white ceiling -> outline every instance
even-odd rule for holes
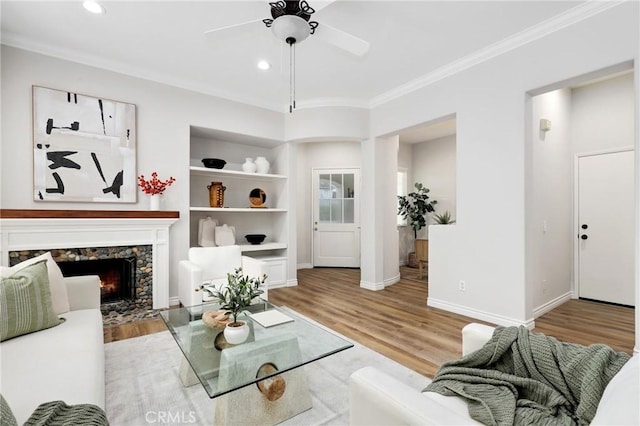
[[[268,29],[257,26],[239,36],[224,38],[209,44],[203,34],[206,30],[269,17],[268,1],[104,1],[106,15],[91,15],[82,8],[81,1],[19,1],[1,0],[2,43],[91,65],[280,111],[288,104],[288,51],[285,44],[277,40]],[[356,1],[337,0],[313,15],[314,19],[355,35],[371,43],[370,51],[363,57],[356,57],[311,36],[297,46],[297,97],[299,107],[316,103],[368,106],[400,86],[579,5],[581,1]],[[258,59],[267,59],[275,65],[269,72],[259,71],[256,66]],[[321,5],[321,1],[309,0],[310,5]]]

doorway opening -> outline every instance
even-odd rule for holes
[[[631,306],[635,302],[635,243],[636,239],[634,197],[636,183],[634,178],[635,102],[633,63],[625,63],[531,93],[529,133],[526,148],[526,263],[529,306],[535,319],[572,298],[584,297],[607,302],[610,294],[620,294],[622,298],[613,302]],[[614,152],[627,159],[616,163]]]
[[[425,282],[428,280],[428,249],[423,249],[429,246],[429,225],[436,224],[435,216],[448,213],[451,223],[457,220],[456,204],[457,144],[456,135],[457,121],[454,113],[403,131],[399,135],[398,170],[398,197],[417,190],[414,184],[419,183],[429,189],[429,201],[436,200],[437,204],[433,205],[435,211],[426,215],[426,226],[418,230],[416,235],[410,223],[398,216],[399,264],[410,268],[403,268],[403,276]],[[425,258],[418,258],[417,253],[424,253]],[[423,267],[423,273],[419,273],[421,263]]]

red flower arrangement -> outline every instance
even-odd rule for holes
[[[154,195],[159,195],[163,194],[167,187],[171,185],[176,179],[172,177],[165,181],[159,180],[156,172],[153,172],[150,180],[145,180],[144,175],[140,175],[138,178],[138,184],[144,193]]]

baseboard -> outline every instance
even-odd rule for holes
[[[297,269],[312,269],[313,267],[314,266],[310,263],[299,263],[301,264],[297,264]]]
[[[169,307],[171,307],[180,306],[180,302],[181,304],[179,297],[175,296],[177,297],[170,297],[169,300]]]
[[[428,297],[427,302],[428,306],[436,308],[477,319],[498,325],[507,326],[525,326],[529,329],[533,329],[535,327],[535,323],[533,319],[521,321],[484,311],[474,309],[444,301],[435,299]]]
[[[269,289],[292,287],[299,285],[297,279],[292,279],[290,280],[285,281],[287,282],[282,282],[275,284],[269,284]]]
[[[402,260],[399,260],[399,266],[406,266],[408,263],[406,259]]]
[[[385,282],[377,283],[373,283],[364,281],[360,281],[360,287],[369,290],[375,291],[384,290],[385,286]]]
[[[384,280],[384,286],[387,287],[392,285],[398,282],[400,279],[401,278],[399,272],[397,275],[389,279]]]
[[[296,277],[295,279],[291,279],[287,280],[286,285],[288,287],[293,287],[298,285],[298,281]]]
[[[570,291],[550,301],[533,310],[533,317],[537,318],[559,306],[573,298],[573,293],[574,292]]]

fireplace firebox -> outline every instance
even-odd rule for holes
[[[132,300],[135,296],[136,268],[136,257],[128,257],[126,258],[114,258],[60,262],[58,264],[64,276],[98,275],[100,279],[101,304],[130,300]]]

